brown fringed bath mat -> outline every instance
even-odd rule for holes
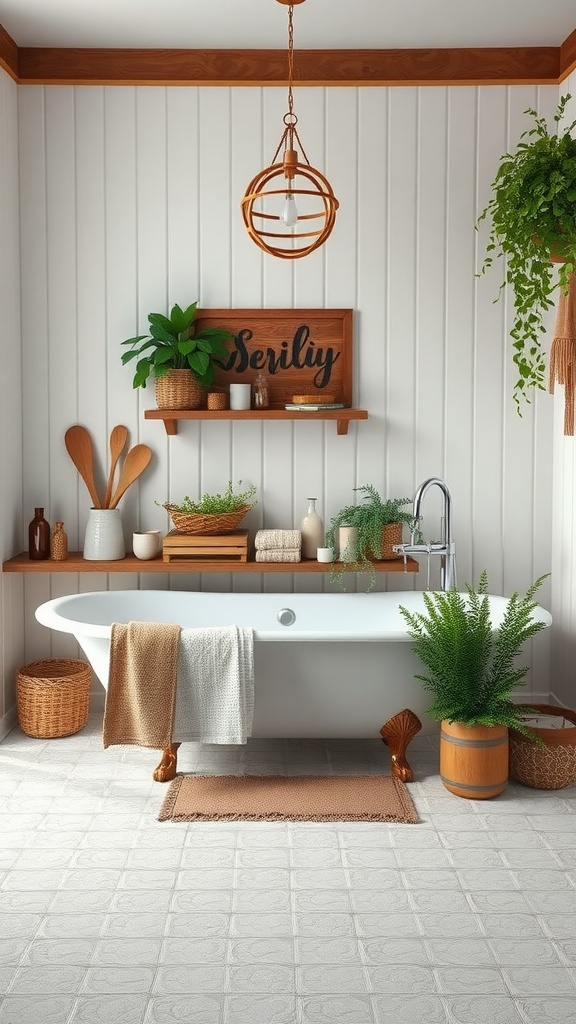
[[[252,821],[286,820],[303,821],[382,821],[414,824],[419,820],[405,784],[389,776],[297,776],[221,775],[216,776],[179,776],[171,782],[169,790],[161,808],[158,820],[189,821],[247,820]]]

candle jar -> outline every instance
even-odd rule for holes
[[[269,389],[267,377],[261,373],[255,379],[253,386],[252,399],[254,408],[269,408]]]
[[[357,561],[358,554],[357,550],[358,544],[358,531],[357,527],[348,525],[339,526],[338,535],[339,561],[346,562],[353,562]]]

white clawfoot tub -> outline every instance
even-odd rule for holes
[[[111,626],[113,622],[146,621],[174,622],[184,627],[229,625],[248,626],[254,629],[255,697],[253,736],[263,737],[367,738],[377,736],[380,725],[406,707],[422,718],[426,730],[436,726],[425,714],[432,699],[413,676],[423,668],[411,650],[411,644],[399,606],[425,611],[421,592],[350,594],[234,594],[140,590],[83,593],[47,601],[36,610],[36,619],[47,627],[74,635],[102,685],[107,686]],[[505,597],[490,597],[492,623],[497,627],[507,603]],[[537,608],[534,614],[548,625],[552,618],[545,609]]]

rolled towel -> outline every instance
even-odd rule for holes
[[[256,532],[255,545],[256,550],[285,549],[291,549],[296,550],[301,548],[301,533],[299,530],[287,529],[263,529]]]
[[[301,552],[300,548],[272,548],[264,550],[257,550],[255,553],[255,562],[295,563],[301,561]]]

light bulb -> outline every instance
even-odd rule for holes
[[[283,206],[279,216],[282,223],[287,227],[292,227],[298,222],[298,213],[293,194],[291,192],[287,192]]]

